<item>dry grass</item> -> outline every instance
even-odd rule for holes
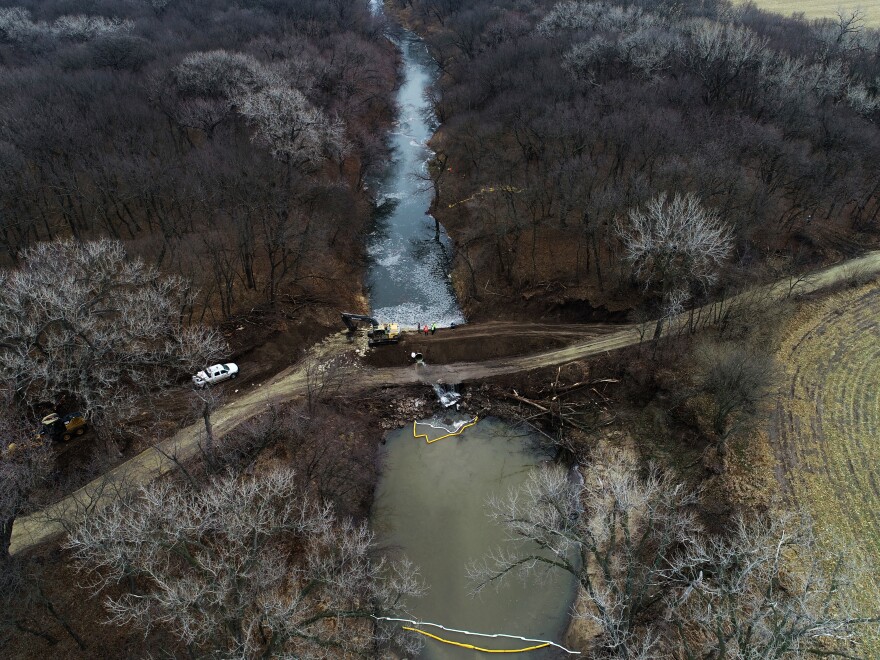
[[[865,25],[880,26],[880,8],[875,0],[755,0],[759,7],[788,16],[794,13],[803,13],[809,18],[835,17],[839,8],[845,11],[861,9],[865,17]]]
[[[856,598],[865,611],[875,614],[880,600],[880,490],[876,477],[880,454],[880,287],[869,285],[860,289],[835,296],[804,311],[795,320],[793,329],[780,348],[779,361],[786,366],[786,381],[771,430],[789,500],[814,518],[821,545],[828,549],[849,548],[867,567],[861,574]],[[866,657],[880,657],[880,639],[874,638],[866,650]]]

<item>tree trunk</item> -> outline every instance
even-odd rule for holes
[[[73,629],[65,617],[60,614],[55,608],[51,601],[46,595],[41,586],[39,590],[40,595],[47,609],[50,613],[62,626],[70,636],[77,644],[81,650],[86,650],[86,645],[84,641]]]
[[[11,560],[10,549],[13,526],[15,518],[14,516],[3,520],[0,524],[0,567]]]
[[[206,432],[206,451],[210,457],[212,453],[214,444],[214,437],[211,420],[211,407],[208,401],[203,401],[202,414]]]

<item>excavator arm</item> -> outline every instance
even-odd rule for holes
[[[361,315],[349,313],[342,313],[341,316],[350,333],[354,333],[357,329],[359,321],[369,322],[373,328],[377,328],[380,324],[375,318],[364,315]]]

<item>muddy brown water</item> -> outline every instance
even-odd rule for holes
[[[376,492],[372,520],[379,542],[394,556],[405,555],[419,567],[421,576],[428,589],[427,595],[407,603],[411,618],[482,633],[504,633],[559,642],[566,624],[568,608],[573,596],[573,582],[562,571],[543,572],[525,581],[514,576],[497,588],[491,587],[472,597],[473,584],[467,578],[466,567],[503,544],[506,532],[487,517],[487,500],[522,484],[532,470],[551,457],[540,450],[534,437],[496,419],[486,419],[457,436],[430,443],[414,438],[411,426],[388,434],[383,452],[383,472]],[[427,639],[420,657],[429,660],[459,660],[486,657],[486,654]],[[516,649],[531,645],[518,640],[488,639],[423,628],[447,639],[495,649]],[[559,650],[537,650],[521,656],[541,660],[558,657]]]

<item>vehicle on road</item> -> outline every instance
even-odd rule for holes
[[[196,387],[204,387],[218,383],[229,379],[233,379],[237,377],[239,370],[238,366],[234,363],[224,363],[211,366],[193,376],[192,381]]]

